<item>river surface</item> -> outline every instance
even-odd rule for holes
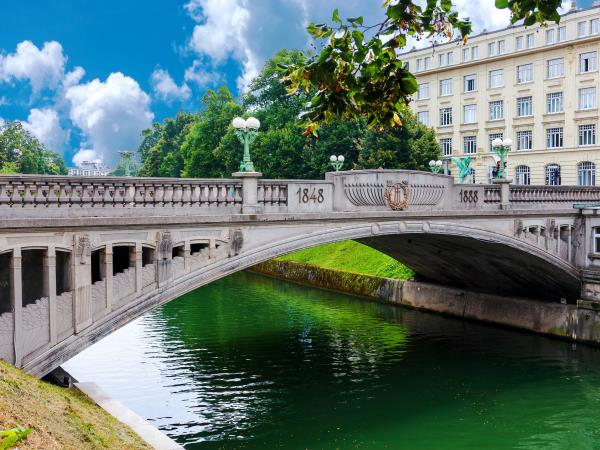
[[[381,304],[242,272],[211,284],[174,301],[116,332],[65,364],[65,368],[81,381],[92,381],[189,449],[453,449],[600,449],[600,351],[590,347]]]

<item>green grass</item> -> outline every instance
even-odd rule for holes
[[[399,279],[403,280],[412,279],[413,271],[396,260],[363,244],[353,241],[344,241],[311,248],[292,253],[278,258],[279,260],[296,261],[324,268],[341,270],[347,272]]]

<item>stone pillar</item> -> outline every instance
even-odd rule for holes
[[[14,364],[17,368],[21,366],[22,353],[21,349],[22,337],[22,263],[21,248],[14,248],[11,261],[11,305],[13,310],[14,326]]]
[[[191,252],[190,247],[190,241],[186,240],[184,243],[184,273],[190,273],[191,271],[191,261],[190,256]]]
[[[209,259],[215,258],[216,254],[216,242],[214,238],[211,238],[209,241],[208,256]]]
[[[138,242],[135,246],[133,254],[129,256],[133,256],[132,261],[135,266],[135,282],[136,294],[141,294],[142,290],[142,244]],[[131,261],[130,264],[131,267]]]
[[[172,280],[172,256],[173,244],[170,232],[159,232],[157,235],[157,242],[155,256],[156,254],[156,271],[157,269],[156,277],[157,285],[159,288]]]
[[[49,306],[49,321],[50,343],[53,344],[57,342],[57,311],[56,288],[56,251],[54,246],[49,246],[44,260],[44,291],[48,298]]]
[[[103,276],[105,284],[105,307],[108,311],[112,308],[113,294],[113,251],[112,244],[106,244],[105,250],[102,255],[101,266],[101,275]]]
[[[501,196],[500,209],[510,209],[510,185],[513,180],[508,178],[506,179],[494,179],[492,184],[499,184],[501,189]]]
[[[242,214],[253,214],[262,213],[261,208],[258,204],[258,180],[263,174],[259,172],[236,172],[231,175],[235,178],[241,178],[243,183],[242,190]]]
[[[91,274],[91,249],[89,236],[85,235],[74,235],[73,269],[73,285],[74,325],[75,333],[79,333],[92,324]]]

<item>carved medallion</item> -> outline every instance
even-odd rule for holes
[[[386,188],[384,195],[387,206],[391,209],[397,211],[407,209],[409,201],[410,189],[408,182],[404,181],[399,183],[389,184]]]
[[[81,235],[76,238],[76,254],[81,264],[86,264],[86,259],[90,257],[91,253],[90,243],[90,239],[88,235]]]
[[[244,239],[243,233],[241,229],[229,229],[229,256],[237,256],[240,252],[242,248]]]

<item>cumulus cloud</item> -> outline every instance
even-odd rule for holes
[[[0,55],[0,81],[9,82],[13,80],[27,80],[31,83],[32,89],[34,94],[38,93],[44,88],[56,88],[62,80],[64,75],[64,68],[66,60],[61,44],[55,41],[46,42],[41,49],[40,49],[30,41],[26,40],[18,44],[15,52],[7,55]]]
[[[168,103],[172,102],[174,100],[184,101],[190,98],[191,94],[191,90],[185,82],[180,86],[178,86],[170,75],[168,71],[159,68],[159,69],[154,70],[151,76],[151,82],[154,93],[157,98]]]
[[[57,152],[61,152],[69,136],[69,132],[61,127],[59,116],[56,110],[49,108],[39,109],[35,108],[31,110],[26,122],[22,122],[24,128],[41,141],[47,148]]]
[[[223,81],[222,75],[220,73],[210,70],[206,70],[206,64],[199,60],[195,60],[192,65],[186,69],[184,78],[186,82],[192,82],[196,84],[200,88],[208,86],[217,84]]]
[[[136,147],[139,142],[141,131],[150,126],[154,116],[149,107],[150,99],[135,80],[118,72],[109,75],[105,82],[95,79],[89,83],[75,85],[68,88],[65,93],[65,97],[70,106],[70,117],[74,124],[81,129],[85,136],[84,149],[95,151],[95,158],[111,163],[116,161],[119,150],[131,149]]]
[[[102,160],[94,150],[90,149],[81,149],[73,156],[72,160],[75,165],[79,167],[81,166],[83,162],[101,162]]]

